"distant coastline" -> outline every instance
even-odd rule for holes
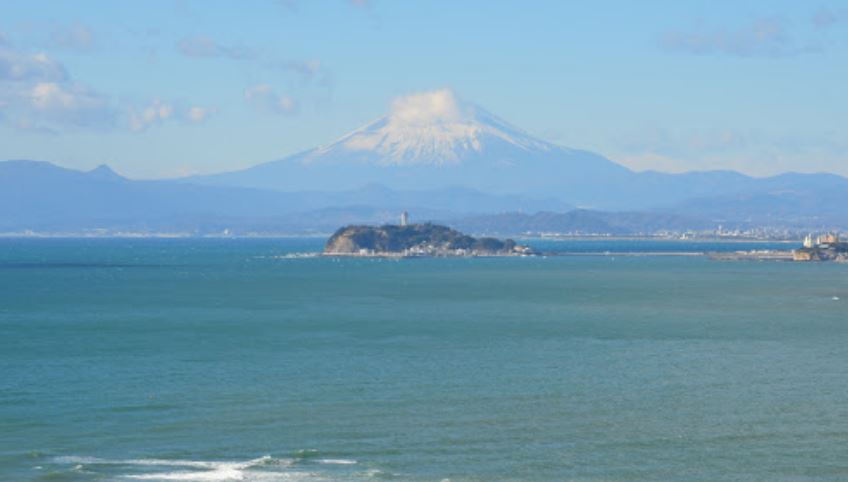
[[[329,238],[334,232],[270,232],[226,233],[155,232],[111,231],[107,232],[89,231],[45,232],[33,231],[0,232],[0,239],[9,238],[28,238],[111,239],[207,239],[261,239],[320,238]],[[621,240],[644,241],[697,242],[748,243],[770,242],[775,243],[799,243],[803,238],[798,236],[784,237],[743,237],[701,236],[682,238],[678,235],[616,235],[603,233],[591,234],[561,234],[544,236],[524,233],[477,233],[471,232],[471,236],[482,237],[488,236],[509,237],[520,240],[564,241]]]

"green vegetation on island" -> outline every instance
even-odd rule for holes
[[[374,226],[354,225],[342,227],[331,236],[326,244],[324,253],[332,255],[363,256],[491,256],[526,255],[533,254],[529,247],[517,245],[512,239],[502,240],[488,237],[476,238],[462,233],[445,226],[428,223],[422,224],[409,224]]]

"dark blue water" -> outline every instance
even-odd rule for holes
[[[757,240],[745,241],[697,240],[649,239],[610,239],[598,238],[570,239],[530,238],[519,242],[531,244],[540,251],[555,254],[584,253],[588,254],[625,253],[637,254],[642,253],[690,253],[723,252],[758,250],[787,250],[796,248],[800,243]]]
[[[848,470],[848,265],[772,262],[714,262],[702,257],[575,257],[383,260],[378,259],[286,258],[289,253],[319,250],[323,239],[278,240],[0,240],[0,480],[515,480],[631,481],[636,480],[846,480]],[[650,241],[544,241],[536,247],[566,251],[659,251]],[[704,250],[702,246],[670,241],[681,252]],[[739,244],[707,248],[737,250]]]

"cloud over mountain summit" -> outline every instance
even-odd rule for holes
[[[531,138],[528,134],[471,103],[461,100],[448,88],[397,97],[392,103],[388,114],[326,146],[317,149],[314,156],[339,155],[345,152],[371,153],[375,158],[370,161],[378,164],[397,165],[428,164],[437,165],[458,163],[470,155],[477,155],[500,144],[504,144],[521,150],[538,151],[549,151],[554,147],[543,141]]]

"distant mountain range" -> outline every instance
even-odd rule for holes
[[[830,174],[787,174],[766,178],[754,178],[730,171],[683,173],[635,172],[591,152],[560,147],[535,138],[477,106],[457,100],[448,90],[419,95],[393,108],[389,114],[325,146],[241,171],[169,180],[143,181],[124,179],[105,166],[86,172],[65,169],[43,161],[0,161],[0,232],[49,232],[114,231],[208,233],[279,233],[330,232],[345,223],[379,223],[395,220],[399,212],[408,209],[416,220],[438,220],[475,233],[568,232],[646,233],[663,230],[709,229],[720,224],[730,227],[770,226],[803,229],[848,229],[848,179]]]
[[[588,151],[565,148],[535,138],[475,105],[457,100],[450,91],[437,91],[419,95],[400,106],[394,106],[389,114],[330,143],[280,160],[261,164],[245,170],[190,178],[185,181],[208,185],[248,187],[286,191],[301,190],[348,190],[374,183],[398,189],[433,189],[455,184],[483,192],[516,194],[555,198],[583,208],[611,210],[692,209],[692,200],[709,204],[711,199],[730,199],[752,195],[782,203],[790,193],[808,199],[848,197],[848,179],[829,174],[788,174],[767,178],[753,178],[733,171],[712,171],[671,174],[652,171],[634,172],[600,155]]]
[[[476,213],[516,210],[535,211],[545,209],[569,210],[571,206],[555,199],[539,199],[515,195],[493,195],[459,187],[414,191],[396,191],[374,184],[350,191],[327,192],[317,191],[286,192],[234,187],[197,185],[180,181],[141,181],[126,179],[105,166],[86,172],[62,168],[46,162],[26,161],[0,161],[0,232],[74,232],[102,229],[113,231],[216,233],[225,231],[275,233],[332,232],[341,224],[352,222],[380,223],[395,220],[402,210],[412,210],[419,219],[449,218]]]

